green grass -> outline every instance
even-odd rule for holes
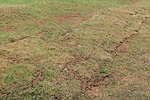
[[[103,99],[101,100],[116,99],[120,100],[129,99],[139,99],[143,100],[149,99],[149,76],[150,56],[149,47],[150,49],[149,40],[149,31],[150,27],[149,18],[145,19],[149,14],[150,7],[149,6],[149,1],[131,0],[63,0],[13,0],[1,0],[0,3],[0,74],[0,98],[4,100],[25,99],[54,99],[73,100],[71,99],[80,100],[92,100]],[[130,36],[139,28],[140,24],[141,24],[141,28],[138,33],[138,34],[131,38]],[[129,37],[129,41],[125,42],[125,37]],[[146,21],[142,24],[140,23],[145,20]],[[122,46],[116,47],[121,44],[122,42]]]

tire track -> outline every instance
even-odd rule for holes
[[[139,32],[141,29],[142,25],[146,22],[148,21],[146,20],[150,17],[145,17],[145,20],[141,22],[138,28],[139,29],[133,30],[136,32],[132,34],[123,38],[123,40],[119,42],[114,46],[114,50],[108,50],[104,49],[105,51],[113,55],[117,55],[117,52],[128,52],[129,46],[126,44],[129,42],[138,35],[141,34]]]

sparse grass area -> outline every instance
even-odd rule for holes
[[[150,83],[149,79],[150,75],[150,31],[150,1],[148,0],[81,0],[10,0],[1,0],[0,3],[0,75],[0,98],[4,100],[11,99],[9,100],[22,99],[34,99],[47,100],[51,99],[66,100],[112,100],[127,100],[131,99],[142,100],[146,100],[150,99]]]

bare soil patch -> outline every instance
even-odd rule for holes
[[[25,5],[2,5],[0,6],[0,10],[10,9],[14,8],[27,7],[27,5],[23,4]]]
[[[54,17],[55,20],[56,21],[54,22],[58,24],[63,22],[76,24],[82,21],[84,21],[92,17],[92,13],[84,17],[81,17],[81,14],[79,13],[75,14],[68,14],[64,16],[62,16]]]
[[[10,33],[8,32],[14,32],[18,30],[12,27],[4,27],[0,29],[2,30],[1,31],[6,33],[6,32]]]
[[[131,48],[127,43],[129,42],[138,35],[139,35],[139,32],[141,28],[142,24],[146,23],[148,18],[149,17],[145,17],[145,20],[141,22],[141,23],[138,28],[138,29],[135,30],[135,33],[132,34],[123,38],[123,40],[118,43],[114,46],[114,51],[106,50],[105,51],[110,53],[114,55],[114,52],[116,54],[118,52],[129,52],[127,51]]]
[[[119,11],[109,9],[105,11],[101,11],[97,10],[96,16],[92,17],[95,13],[92,12],[84,17],[79,13],[74,14],[70,13],[63,16],[57,16],[49,15],[56,20],[47,21],[31,19],[28,20],[30,25],[33,26],[31,29],[26,27],[28,30],[24,37],[12,39],[7,43],[1,45],[0,54],[0,60],[1,58],[0,64],[6,63],[8,64],[4,66],[9,69],[4,72],[2,71],[3,74],[7,73],[7,75],[2,75],[2,83],[9,89],[3,88],[5,87],[0,88],[0,94],[8,97],[13,97],[18,99],[20,97],[15,97],[16,93],[20,93],[19,96],[27,96],[40,99],[34,96],[48,97],[48,96],[52,99],[58,100],[63,99],[71,99],[78,100],[79,98],[87,100],[89,99],[98,100],[101,98],[106,99],[134,99],[132,98],[137,97],[145,98],[149,97],[143,94],[148,94],[148,81],[149,77],[148,72],[148,67],[150,66],[149,53],[148,49],[143,47],[144,51],[143,53],[138,42],[136,45],[136,39],[140,38],[140,32],[145,24],[149,25],[149,17],[141,17],[138,11],[131,11],[125,10],[121,11],[118,7]],[[5,27],[0,30],[6,32],[14,32],[18,30],[9,27]],[[56,25],[55,29],[50,30],[46,27],[52,22]],[[13,6],[6,6],[2,6],[0,10],[13,8]],[[138,21],[132,22],[132,18],[136,18],[139,17]],[[36,25],[42,29],[36,32],[37,29]],[[105,49],[104,50],[105,46],[110,46],[110,49]],[[7,84],[3,79],[12,84]],[[8,73],[11,69],[13,74]],[[24,23],[27,20],[20,20]],[[121,15],[120,13],[127,14],[128,15]],[[133,47],[135,50],[130,51]],[[141,94],[137,94],[138,92],[142,92]],[[111,14],[114,16],[110,18]],[[131,42],[129,41],[133,42],[134,47]],[[15,7],[21,7],[19,6],[14,6]],[[139,21],[141,23],[136,23]],[[148,33],[144,33],[148,35]],[[143,37],[143,39],[147,37]],[[130,98],[130,94],[132,97]],[[124,98],[121,96],[125,96]],[[123,34],[128,33],[125,35]],[[0,67],[1,70],[1,64]]]

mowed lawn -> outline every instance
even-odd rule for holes
[[[21,99],[36,100],[99,100],[149,100],[150,98],[150,56],[150,0],[0,0],[0,99],[5,100],[23,100]]]

